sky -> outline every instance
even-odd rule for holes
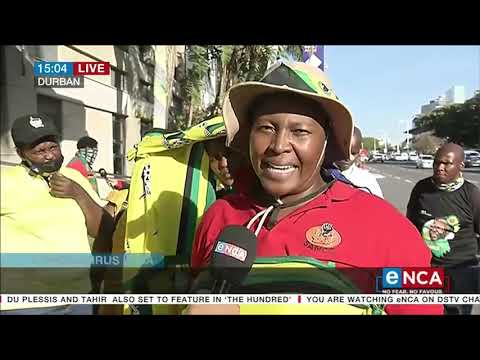
[[[382,138],[386,137],[390,143],[396,144],[406,139],[404,132],[416,114],[420,112],[421,106],[443,94],[454,85],[464,86],[466,99],[471,98],[480,86],[480,46],[326,46],[325,55],[326,71],[332,81],[336,94],[350,109],[358,126],[362,131],[364,137],[371,136]]]

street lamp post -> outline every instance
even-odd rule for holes
[[[410,135],[409,132],[410,128],[409,120],[401,120],[400,122],[400,126],[404,121],[406,126],[406,132],[405,130],[406,136],[406,144],[407,152],[409,152],[410,145],[409,140],[410,140],[409,135]]]
[[[384,154],[387,154],[388,150],[388,140],[387,133],[384,131],[381,132],[382,136],[381,136],[383,140],[384,150]]]

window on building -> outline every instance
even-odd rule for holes
[[[41,95],[37,95],[37,113],[43,114],[47,116],[53,120],[60,134],[62,134],[63,129],[62,122],[62,104],[61,100],[52,97]]]
[[[125,125],[126,117],[121,115],[113,114],[112,118],[113,132],[113,145],[114,167],[114,173],[120,175],[125,175],[125,171],[126,169],[125,165],[126,161],[126,148],[125,143],[126,139],[125,134]]]
[[[127,73],[120,70],[112,67],[111,70],[111,85],[116,88],[123,91],[127,91]]]
[[[142,100],[153,103],[154,102],[153,89],[153,84],[149,83],[144,80],[140,80],[139,85],[139,90]]]

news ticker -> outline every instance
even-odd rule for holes
[[[401,295],[343,294],[329,295],[307,294],[273,294],[263,295],[241,294],[140,294],[119,295],[107,294],[96,295],[75,294],[2,294],[0,300],[0,304],[15,304],[28,305],[41,304],[45,306],[50,306],[77,304],[96,305],[118,305],[122,304],[126,305],[135,304],[164,305],[218,304],[245,304],[274,305],[279,304],[298,305],[313,304],[320,305],[324,304],[375,305],[387,305],[391,304],[404,305],[432,304],[443,305],[447,304],[474,305],[480,304],[480,295],[474,294],[441,295],[437,294],[423,295]]]
[[[99,76],[110,75],[110,64],[107,62],[70,62],[48,61],[34,61],[34,81],[35,87],[68,88],[84,88],[84,76]]]
[[[345,267],[305,268],[291,268],[259,269],[253,266],[250,277],[261,271],[260,277],[271,279],[263,285],[261,293],[270,293],[268,287],[270,283],[280,285],[287,290],[294,289],[311,293],[323,294],[334,293],[328,289],[336,289],[334,284],[350,282],[357,289],[356,293],[409,294],[444,294],[460,292],[451,288],[449,271],[443,268],[349,268]],[[89,269],[93,267],[127,270],[133,272],[148,268],[163,272],[188,272],[189,263],[170,263],[169,258],[157,253],[94,254],[82,253],[0,253],[0,265],[4,278],[30,277],[26,274],[29,270],[38,282],[48,283],[53,275],[68,275],[69,272],[74,273],[79,269]],[[27,282],[20,289],[16,282],[9,281],[1,290],[6,293],[19,293],[35,291],[30,289]],[[480,279],[480,266],[454,270],[463,272],[459,275]],[[469,293],[479,293],[478,280],[473,282],[461,292]],[[83,292],[63,290],[59,288],[54,292]],[[10,284],[15,284],[15,287],[6,287]],[[350,292],[344,289],[338,293]],[[39,289],[38,293],[45,292]],[[241,287],[238,292],[242,292]]]

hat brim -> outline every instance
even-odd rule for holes
[[[24,134],[20,136],[12,134],[12,136],[15,146],[20,148],[25,147],[32,147],[37,145],[42,142],[50,139],[51,138],[58,142],[61,138],[59,133],[55,130],[46,129],[46,130],[37,131],[28,135]]]
[[[351,141],[354,127],[351,113],[342,103],[334,99],[310,92],[299,90],[286,86],[273,85],[260,82],[246,82],[232,87],[227,94],[223,106],[223,115],[227,132],[226,145],[245,153],[248,151],[248,139],[250,126],[248,122],[249,110],[252,105],[254,100],[261,96],[278,93],[295,93],[306,97],[320,104],[329,116],[330,126],[334,139],[328,139],[330,161],[351,159]],[[336,150],[331,150],[333,146]]]

